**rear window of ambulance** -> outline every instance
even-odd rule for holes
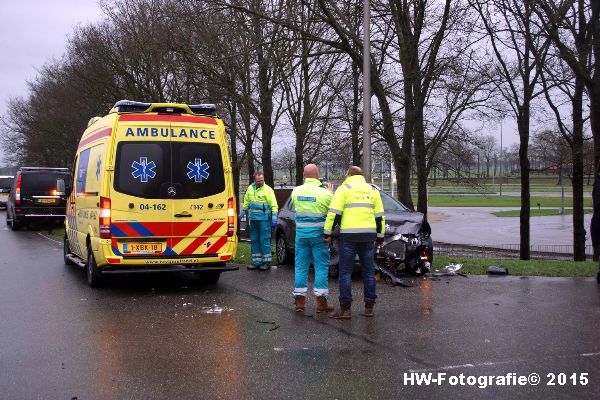
[[[150,199],[167,198],[166,190],[168,182],[170,181],[170,151],[168,142],[121,142],[117,149],[117,157],[114,186],[117,191],[122,193],[141,198]],[[161,196],[161,187],[165,186],[163,191]]]
[[[206,197],[221,193],[225,190],[225,183],[221,151],[219,144],[205,143],[172,142],[173,168],[173,182],[180,185],[181,192],[178,187],[177,199],[194,199]]]
[[[175,188],[176,192],[175,199],[197,199],[220,193],[225,190],[225,181],[220,147],[218,144],[179,142],[122,142],[118,144],[114,188],[119,192],[137,197],[149,199],[169,198],[168,193],[169,186]]]

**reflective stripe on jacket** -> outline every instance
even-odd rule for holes
[[[304,184],[295,188],[292,192],[291,197],[295,210],[296,232],[296,237],[301,238],[309,238],[322,236],[325,222],[329,206],[332,199],[333,195],[328,189],[321,187],[321,183],[318,179],[310,178],[306,178]]]
[[[356,175],[348,177],[336,191],[329,207],[324,229],[324,234],[331,234],[336,215],[341,215],[340,230],[340,234],[342,238],[347,237],[359,238],[364,237],[364,241],[374,240],[375,236],[380,237],[384,237],[385,227],[384,210],[379,191],[366,182],[362,175]],[[377,233],[375,217],[382,217],[380,231]]]
[[[271,219],[271,215],[277,215],[278,209],[276,198],[273,189],[266,184],[264,184],[260,187],[256,188],[255,182],[248,187],[244,197],[243,209],[248,211],[248,218],[251,220],[267,220]]]

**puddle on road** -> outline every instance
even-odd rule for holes
[[[219,315],[230,312],[234,311],[234,309],[226,306],[221,306],[215,303],[211,306],[205,306],[199,307],[195,306],[192,302],[184,302],[181,306],[183,312],[183,314],[175,313],[175,317],[181,316],[186,319],[192,319],[201,317],[201,314],[215,314]],[[179,308],[180,305],[176,303],[175,308]]]
[[[218,306],[217,304],[212,305],[214,306],[208,307],[202,307],[202,308],[201,312],[207,314],[220,314],[224,312],[228,312],[233,311],[235,310],[232,308]]]

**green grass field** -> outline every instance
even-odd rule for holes
[[[533,209],[533,207],[530,211],[530,217],[549,216],[555,216],[560,215],[560,208],[554,209]],[[491,213],[497,217],[520,217],[520,210],[508,210],[506,211],[500,211]],[[573,208],[565,208],[563,215],[573,215]],[[594,209],[590,208],[585,208],[584,211],[585,214],[592,214]]]
[[[598,270],[598,264],[590,261],[583,262],[548,260],[527,260],[529,261],[515,260],[485,259],[479,258],[443,256],[434,255],[434,269],[440,269],[449,264],[463,264],[462,272],[467,274],[480,275],[485,275],[488,267],[492,265],[506,267],[510,275],[521,276],[537,276],[560,277],[595,277]]]
[[[466,195],[430,195],[428,201],[428,206],[445,207],[520,207],[521,201],[519,196],[508,196]],[[541,207],[561,207],[561,198],[557,197],[541,197],[533,196],[530,200],[532,208],[540,206]],[[584,198],[584,207],[592,207],[592,198]],[[572,207],[572,198],[565,198],[565,206]],[[417,198],[412,198],[416,205]]]

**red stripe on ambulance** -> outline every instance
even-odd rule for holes
[[[205,254],[216,254],[224,245],[227,241],[227,238],[228,237],[224,236],[220,238],[206,250]]]
[[[112,128],[106,128],[95,133],[84,139],[79,143],[78,150],[88,144],[96,140],[100,139],[104,137],[111,136],[112,132]]]

